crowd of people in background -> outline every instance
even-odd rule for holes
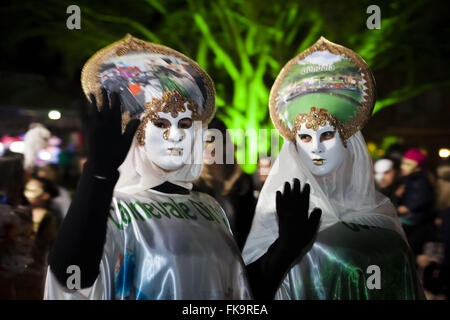
[[[47,263],[47,256],[57,235],[60,224],[67,210],[71,200],[68,190],[58,184],[58,166],[50,164],[43,167],[35,168],[29,171],[23,168],[24,158],[21,154],[8,153],[0,157],[0,221],[0,284],[0,299],[42,299]]]
[[[39,167],[24,167],[25,160],[22,154],[7,152],[0,159],[0,284],[0,299],[42,299],[47,263],[47,255],[57,235],[59,226],[67,211],[71,201],[71,194],[74,190],[62,185],[60,167],[54,163]],[[450,260],[450,165],[448,161],[440,163],[436,168],[429,168],[426,153],[414,148],[406,150],[388,150],[385,157],[374,160],[374,172],[376,184],[379,191],[388,197],[397,209],[398,215],[409,243],[416,257],[417,269],[428,299],[448,299]],[[250,229],[258,196],[272,165],[274,159],[267,157],[258,160],[258,169],[252,176],[244,172],[239,164],[207,164],[209,159],[204,155],[205,164],[201,176],[194,184],[194,190],[207,193],[214,197],[225,211],[238,246],[242,250]],[[208,127],[216,129],[226,135],[226,125],[216,117]],[[79,158],[80,169],[85,158],[81,154]],[[213,142],[211,138],[207,138],[206,145]]]
[[[412,147],[404,152],[387,152],[386,157],[374,161],[374,173],[378,190],[389,198],[397,209],[398,216],[415,257],[418,270],[427,298],[435,300],[448,299],[450,256],[449,238],[450,234],[449,226],[450,220],[450,165],[449,161],[443,161],[435,168],[429,168],[426,152]]]
[[[0,299],[38,299],[42,298],[46,268],[47,255],[56,237],[62,216],[62,212],[55,208],[53,200],[58,197],[58,189],[51,180],[37,176],[33,171],[28,173],[23,170],[23,156],[11,154],[0,158],[0,170],[2,174],[0,180],[0,195],[1,199],[0,210],[0,283]]]

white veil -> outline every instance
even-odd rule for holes
[[[154,187],[167,181],[190,190],[193,187],[191,181],[196,180],[200,175],[203,164],[202,158],[203,150],[203,132],[202,125],[196,120],[194,123],[194,135],[193,144],[190,157],[185,165],[179,169],[168,173],[157,167],[154,163],[150,161],[143,147],[138,145],[136,137],[133,138],[132,144],[125,160],[119,168],[120,176],[114,190],[124,193],[131,194],[140,192]]]
[[[286,141],[261,191],[257,205],[255,215],[249,235],[243,251],[243,257],[246,264],[253,262],[265,253],[270,245],[278,238],[278,225],[275,206],[275,197],[277,189],[282,191],[285,181],[292,183],[294,178],[298,178],[302,186],[306,183],[310,184],[311,189],[310,198],[310,211],[317,206],[322,209],[322,217],[319,232],[328,228],[338,222],[354,223],[385,228],[397,231],[406,240],[394,207],[388,198],[375,190],[372,162],[362,135],[359,131],[347,140],[348,154],[342,165],[334,172],[324,177],[313,176],[301,161],[294,142]]]

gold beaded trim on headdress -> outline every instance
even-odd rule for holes
[[[192,100],[187,98],[175,90],[172,91],[166,91],[161,99],[154,98],[152,102],[145,105],[147,109],[141,121],[139,128],[137,129],[136,136],[139,145],[143,146],[145,143],[145,129],[149,120],[152,121],[156,120],[160,118],[157,112],[170,113],[172,117],[176,118],[180,112],[184,112],[187,110],[192,110],[192,116],[191,116],[194,121],[202,119],[198,113],[198,105]]]
[[[187,98],[175,90],[170,91],[166,91],[161,99],[153,98],[152,103],[146,103],[147,113],[152,113],[156,114],[158,112],[170,113],[174,118],[177,117],[179,112],[185,112],[186,108],[192,111],[192,120],[200,120],[200,117],[198,113],[198,106],[195,101]]]

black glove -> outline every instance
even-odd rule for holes
[[[305,184],[303,191],[300,191],[300,180],[294,179],[293,189],[288,182],[285,182],[283,193],[276,191],[276,208],[279,226],[279,242],[280,248],[288,258],[294,259],[299,256],[305,246],[311,242],[317,230],[321,216],[321,209],[317,208],[313,210],[308,219],[310,192],[310,188],[309,184]]]
[[[269,248],[265,254],[257,260],[247,266],[248,278],[255,299],[273,299],[274,296],[282,280],[296,259],[300,258],[301,253],[307,249],[317,231],[321,215],[321,210],[317,208],[313,209],[308,220],[309,200],[310,188],[308,184],[300,192],[300,181],[294,178],[294,185],[292,189],[288,182],[285,183],[283,194],[277,190],[276,197],[276,207],[279,224],[279,237]]]
[[[98,110],[96,99],[94,94],[90,94],[92,113],[88,120],[88,142],[89,144],[87,160],[92,168],[94,175],[107,178],[114,174],[125,159],[129,150],[134,134],[140,123],[139,119],[134,119],[129,122],[123,134],[122,133],[122,127],[120,101],[119,94],[113,92],[110,100],[105,89],[102,89],[103,101],[102,108]]]
[[[129,150],[133,136],[139,124],[139,120],[131,120],[122,136],[121,129],[121,118],[119,96],[113,92],[111,96],[111,107],[105,90],[103,90],[103,105],[101,111],[97,110],[95,97],[91,95],[91,108],[93,109],[88,121],[89,155],[67,214],[63,221],[56,240],[48,258],[49,265],[53,273],[62,286],[66,286],[67,279],[71,274],[67,272],[67,268],[72,265],[79,266],[81,274],[81,288],[86,288],[92,286],[99,274],[99,266],[103,253],[103,249],[106,237],[107,221],[114,188],[119,176],[118,168],[124,160]]]

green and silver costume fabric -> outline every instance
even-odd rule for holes
[[[48,269],[45,297],[47,299],[227,299],[251,299],[251,294],[247,283],[245,267],[238,248],[231,234],[226,216],[219,204],[208,194],[193,192],[187,195],[167,194],[151,190],[147,190],[131,195],[115,192],[111,207],[103,256],[100,267],[100,273],[92,288],[77,290],[70,290],[60,284]]]
[[[310,184],[309,209],[320,208],[322,212],[318,233],[309,251],[295,262],[285,276],[276,295],[275,299],[417,299],[425,297],[416,275],[415,264],[395,209],[389,199],[375,190],[372,161],[361,131],[372,113],[375,101],[375,83],[373,75],[366,62],[355,52],[321,37],[316,43],[293,58],[284,66],[271,89],[269,106],[273,124],[285,139],[283,147],[261,191],[252,226],[243,251],[243,257],[246,264],[250,264],[263,255],[279,235],[275,197],[277,191],[281,191],[285,183],[297,178],[303,185]],[[345,156],[340,165],[324,175],[312,174],[308,161],[301,157],[302,146],[297,143],[301,130],[317,130],[328,125],[332,126],[342,142],[345,149],[328,149],[328,159]],[[318,157],[325,150],[318,148],[314,152]],[[345,155],[339,154],[338,150],[344,150]],[[333,155],[330,150],[337,150]]]
[[[383,228],[343,223],[338,223],[319,233],[313,247],[301,258],[300,263],[293,267],[285,278],[274,299],[348,300],[353,299],[361,300],[394,299],[414,299],[423,298],[422,291],[416,278],[413,258],[406,243],[397,232]]]
[[[412,255],[394,208],[389,199],[375,190],[371,161],[362,133],[358,132],[347,140],[348,155],[342,165],[334,172],[326,176],[320,177],[312,175],[300,158],[295,144],[289,141],[285,142],[279,156],[275,162],[260,194],[252,226],[243,251],[243,258],[246,264],[250,264],[263,255],[278,236],[278,225],[276,213],[275,195],[277,190],[282,190],[284,183],[298,177],[303,186],[307,182],[311,187],[309,211],[316,207],[323,209],[318,233],[313,245],[307,253],[296,261],[283,280],[275,299],[423,299],[423,290],[418,280]],[[377,274],[379,275],[380,289],[375,286]],[[380,269],[374,271],[371,266]]]

